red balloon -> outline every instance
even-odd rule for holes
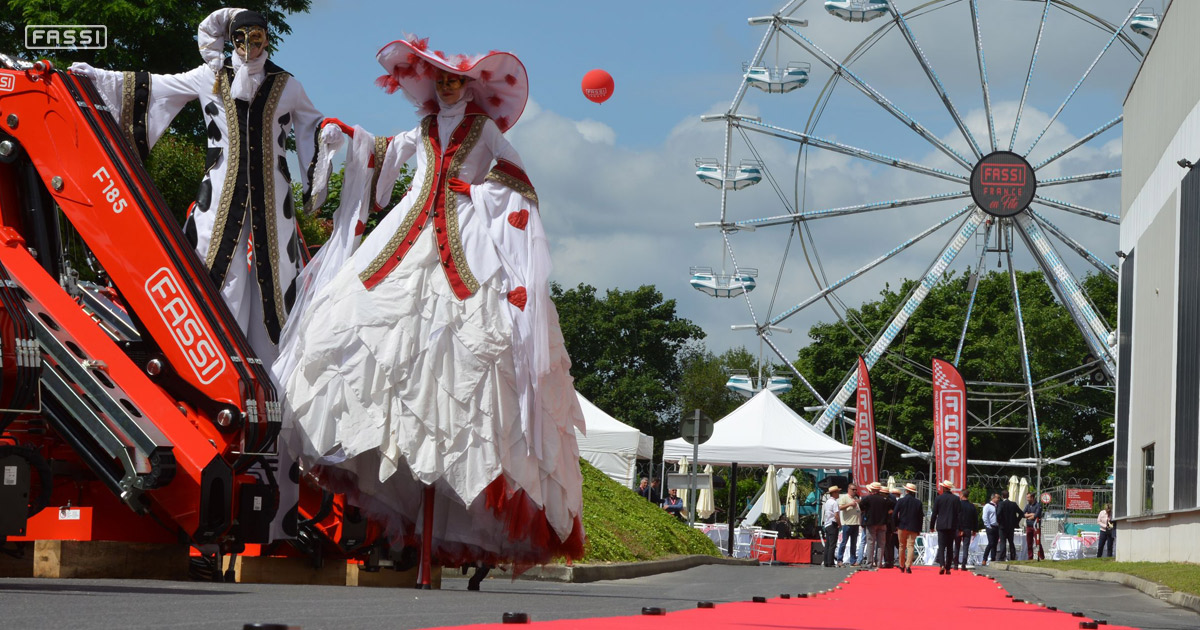
[[[597,103],[601,103],[607,100],[612,96],[614,89],[614,81],[611,75],[607,72],[601,69],[593,69],[584,75],[581,86],[584,94],[587,99]]]

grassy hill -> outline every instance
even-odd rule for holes
[[[630,562],[657,559],[680,555],[705,555],[720,556],[720,552],[707,536],[679,521],[659,507],[651,504],[628,488],[623,487],[586,462],[581,460],[583,476],[583,518],[587,539],[583,563]]]

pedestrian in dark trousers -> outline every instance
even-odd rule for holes
[[[953,483],[949,481],[943,481],[940,485],[940,494],[934,500],[930,518],[931,527],[937,530],[938,541],[937,562],[942,567],[938,574],[949,574],[953,563],[954,551],[954,541],[959,529],[960,500],[952,493]]]
[[[1038,560],[1044,560],[1044,552],[1041,542],[1041,521],[1043,513],[1042,505],[1037,502],[1033,492],[1026,495],[1027,502],[1025,506],[1023,516],[1026,520],[1025,527],[1025,543],[1027,560],[1032,560],[1034,556],[1033,552],[1035,544],[1038,550]]]
[[[986,566],[989,561],[995,560],[996,547],[999,540],[999,527],[997,519],[997,505],[1001,499],[999,494],[993,493],[989,502],[983,507],[983,524],[988,542],[983,555],[982,566]]]
[[[822,511],[822,519],[825,538],[823,561],[823,567],[835,567],[835,553],[840,525],[840,511],[838,507],[838,497],[841,489],[837,486],[830,486],[828,490],[829,494]]]
[[[1112,509],[1111,504],[1105,504],[1098,516],[1097,523],[1100,528],[1100,534],[1098,544],[1098,557],[1105,557],[1105,549],[1107,544],[1107,553],[1108,557],[1113,557],[1113,549],[1115,538],[1115,523],[1112,519]]]
[[[887,542],[884,557],[884,568],[892,568],[896,565],[895,560],[897,556],[899,543],[894,514],[895,507],[899,500],[901,491],[899,487],[894,487],[889,489],[888,503],[889,507],[889,515],[886,532]]]
[[[1001,500],[997,508],[997,518],[1000,536],[999,557],[1000,562],[1007,559],[1017,560],[1017,554],[1014,539],[1014,531],[1023,515],[1017,504],[1009,499],[1007,491],[1001,491]]]
[[[975,505],[966,498],[965,489],[960,504],[958,536],[955,542],[955,559],[960,569],[966,569],[968,565],[969,549],[978,528],[978,513]]]

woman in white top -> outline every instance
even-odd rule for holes
[[[1098,515],[1097,522],[1100,528],[1100,534],[1098,544],[1098,557],[1104,557],[1106,545],[1108,557],[1113,557],[1113,550],[1115,539],[1115,524],[1112,520],[1112,513],[1111,504],[1105,504],[1103,508]]]

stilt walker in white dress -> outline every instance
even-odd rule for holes
[[[340,492],[384,525],[395,544],[425,543],[424,556],[448,565],[472,563],[528,565],[582,554],[581,479],[574,427],[584,428],[556,312],[548,294],[550,263],[535,192],[517,154],[502,134],[521,116],[529,93],[526,71],[515,55],[499,52],[472,57],[430,51],[425,40],[409,39],[388,44],[376,56],[387,72],[377,83],[390,92],[401,90],[423,117],[418,127],[393,138],[382,151],[375,203],[386,204],[404,162],[416,157],[412,189],[327,281],[301,283],[303,311],[296,313],[284,333],[278,375],[286,390],[285,415],[293,419],[302,459],[327,488]],[[351,152],[372,150],[356,127]],[[363,168],[372,161],[360,156],[353,161]]]

